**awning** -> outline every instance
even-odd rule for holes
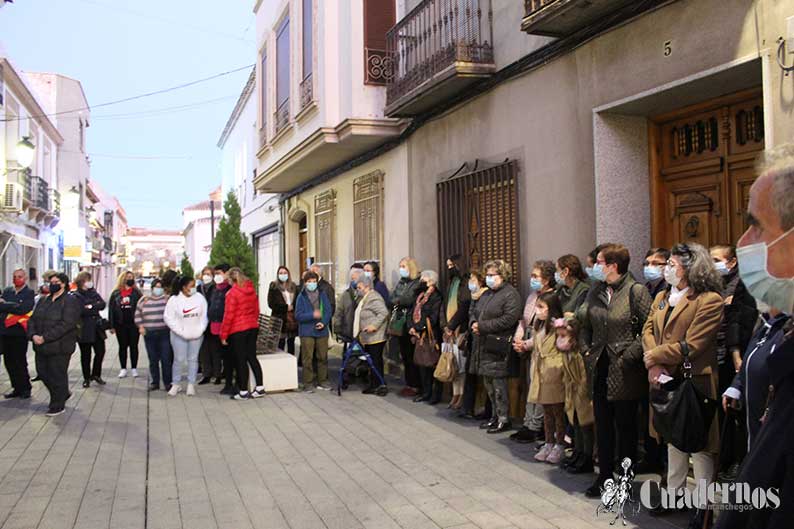
[[[13,238],[20,245],[38,249],[43,247],[43,243],[37,239],[24,235],[8,231],[6,231],[3,233]]]

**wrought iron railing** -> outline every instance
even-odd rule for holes
[[[551,4],[558,2],[558,0],[525,0],[525,12],[526,16],[530,16],[534,14],[543,8]]]
[[[60,194],[58,190],[50,188],[49,190],[51,211],[55,216],[60,217],[61,210],[60,207]]]
[[[300,106],[301,110],[305,108],[312,103],[313,99],[313,83],[312,74],[310,74],[300,83]]]
[[[287,126],[289,122],[289,99],[287,99],[280,104],[274,114],[274,118],[275,132],[277,134],[283,130]]]
[[[438,73],[457,62],[492,64],[494,60],[493,49],[492,12],[490,0],[424,0],[410,12],[387,33],[387,55],[392,63],[392,71],[387,90],[387,103],[392,103],[424,83]]]
[[[365,84],[376,85],[387,85],[394,75],[394,66],[392,57],[386,50],[370,48],[364,48],[365,58]]]

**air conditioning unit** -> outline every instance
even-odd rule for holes
[[[2,197],[2,211],[7,212],[13,212],[20,213],[23,209],[23,190],[21,184],[14,182],[4,184],[5,186],[4,193]]]

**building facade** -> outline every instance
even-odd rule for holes
[[[5,119],[0,131],[0,162],[2,169],[0,212],[0,277],[3,285],[10,284],[13,271],[20,268],[27,272],[33,286],[38,286],[42,271],[59,267],[62,259],[60,230],[61,214],[59,191],[59,149],[65,139],[50,116],[46,101],[40,99],[33,84],[5,57],[0,54],[0,114]],[[20,150],[20,143],[24,140],[25,147]]]
[[[260,311],[268,314],[267,299],[267,292],[270,282],[275,280],[278,268],[282,261],[280,239],[280,210],[277,194],[257,193],[254,188],[257,166],[256,156],[258,136],[257,132],[256,69],[253,69],[231,114],[217,144],[222,153],[222,199],[226,197],[230,191],[234,192],[240,204],[241,210],[241,231],[249,237],[255,253],[259,282]]]
[[[177,269],[185,251],[183,230],[169,230],[129,227],[123,242],[126,252],[125,260],[127,264],[126,269],[131,270],[136,276],[144,276],[161,275],[167,269]]]
[[[185,253],[194,268],[197,272],[209,263],[210,254],[214,235],[217,231],[223,213],[220,187],[211,193],[208,200],[187,206],[183,210],[183,229]]]

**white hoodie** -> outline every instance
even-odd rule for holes
[[[189,297],[180,292],[179,296],[171,296],[167,302],[164,314],[164,321],[171,331],[178,336],[186,340],[194,340],[200,338],[203,334],[208,324],[207,305],[204,296],[199,294],[195,294]]]

